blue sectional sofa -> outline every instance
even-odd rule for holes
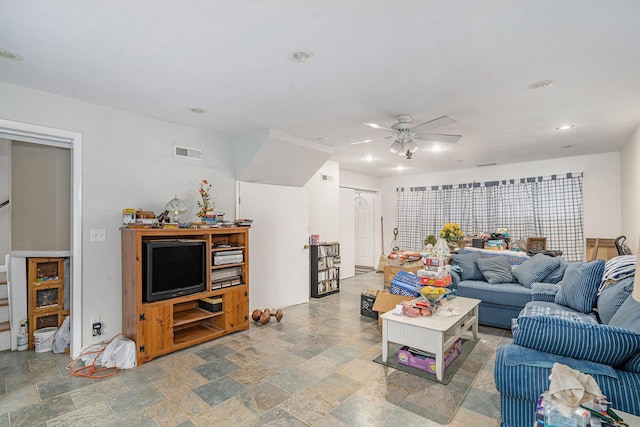
[[[539,254],[530,258],[520,254],[510,254],[505,251],[496,252],[490,251],[476,251],[464,249],[457,254],[452,255],[452,286],[457,289],[458,295],[482,300],[479,307],[479,324],[506,329],[510,329],[512,319],[517,317],[526,304],[534,298],[534,293],[539,291],[532,285],[537,282],[557,283],[561,280],[565,269],[568,263],[561,259]]]
[[[606,263],[602,260],[589,262],[569,263],[560,284],[536,284],[532,286],[533,301],[527,303],[512,323],[513,342],[498,349],[496,357],[494,376],[501,402],[501,425],[505,427],[532,426],[537,402],[540,395],[549,388],[551,370],[554,363],[561,363],[581,372],[591,375],[612,404],[613,408],[640,416],[640,303],[631,296],[634,283],[635,257],[627,257],[625,261],[618,257]]]

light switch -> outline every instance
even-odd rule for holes
[[[106,233],[105,229],[91,229],[90,232],[90,241],[95,242],[102,241],[106,241]]]

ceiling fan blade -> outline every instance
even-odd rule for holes
[[[391,128],[376,124],[376,123],[361,122],[361,124],[375,129],[383,130],[391,132],[395,132],[397,131]]]
[[[357,141],[348,143],[347,145],[358,145],[373,142],[377,140],[375,139],[364,139],[366,140]]]
[[[423,132],[440,127],[452,124],[457,123],[457,121],[447,116],[443,116],[420,124],[419,124],[411,129],[418,132]]]
[[[455,143],[461,139],[462,135],[440,134],[418,134],[413,138],[417,139],[429,141],[433,141],[447,143]]]

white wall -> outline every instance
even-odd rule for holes
[[[206,177],[213,185],[212,194],[217,194],[216,204],[231,218],[235,217],[234,145],[219,135],[129,113],[0,82],[0,118],[79,132],[83,134],[83,241],[83,270],[82,285],[83,293],[82,346],[88,345],[96,341],[90,334],[89,317],[100,316],[104,326],[103,337],[110,337],[121,331],[121,264],[119,229],[122,209],[127,207],[140,208],[161,212],[168,201],[176,195],[184,200],[190,209],[189,215],[194,216],[200,180]],[[173,158],[173,143],[203,149],[203,161],[197,161]],[[95,228],[105,228],[107,238],[106,242],[89,242],[89,230]]]
[[[318,234],[323,242],[340,241],[339,191],[340,174],[338,162],[332,161],[327,161],[309,180],[304,187],[309,191],[309,218],[310,234]],[[331,182],[324,181],[320,178],[323,174],[334,178]]]
[[[355,192],[353,189],[340,187],[339,191],[340,203],[340,251],[341,257],[340,278],[343,279],[355,276],[355,229],[354,225],[355,209],[354,202]]]
[[[640,253],[640,222],[638,218],[640,211],[640,168],[637,166],[640,165],[640,126],[627,142],[621,152],[621,203],[622,219],[621,234],[627,237],[627,243],[634,254]]]
[[[613,238],[621,234],[621,207],[620,152],[581,156],[542,161],[519,163],[461,170],[396,177],[382,178],[383,215],[385,219],[384,236],[386,242],[391,238],[396,219],[395,193],[397,187],[424,186],[486,181],[537,176],[545,176],[570,172],[583,172],[584,231],[585,237]]]

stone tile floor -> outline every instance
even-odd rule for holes
[[[259,326],[252,324],[250,329],[156,359],[134,369],[124,370],[109,378],[99,380],[73,377],[67,373],[70,356],[47,353],[0,351],[0,427],[37,426],[334,426],[499,426],[499,399],[493,380],[495,349],[511,341],[510,331],[480,326],[480,341],[449,384],[445,386],[371,362],[381,351],[381,329],[376,322],[359,314],[360,292],[367,288],[382,288],[382,274],[370,272],[342,281],[340,293],[284,309],[283,322]]]

